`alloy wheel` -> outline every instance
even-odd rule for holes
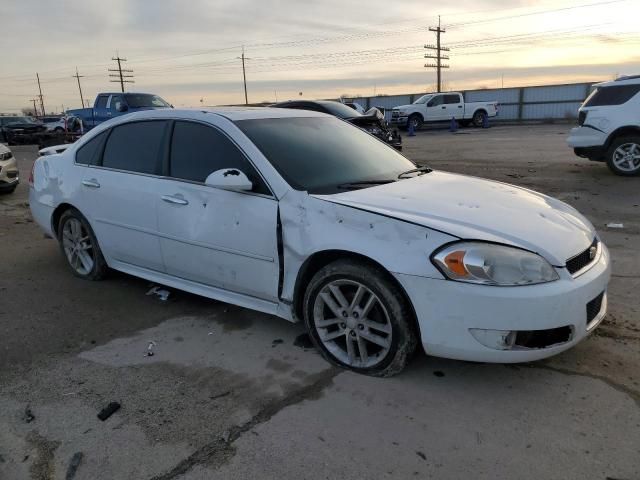
[[[640,169],[640,146],[636,143],[630,142],[618,146],[614,152],[612,160],[615,166],[620,170],[626,172],[634,172]]]
[[[76,272],[81,275],[88,275],[92,270],[95,263],[94,250],[91,237],[81,221],[76,218],[70,218],[64,223],[62,237],[63,248],[69,263]]]
[[[378,296],[362,283],[352,280],[340,279],[329,282],[321,289],[315,300],[313,310],[313,322],[323,346],[340,362],[354,368],[372,368],[382,362],[390,351],[392,344],[392,325],[388,312]]]

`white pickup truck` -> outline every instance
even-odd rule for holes
[[[479,128],[484,124],[486,118],[495,117],[498,113],[498,102],[479,102],[465,103],[462,93],[456,92],[447,93],[435,93],[423,95],[411,104],[394,107],[392,111],[391,123],[400,126],[413,126],[416,130],[424,123],[449,121],[453,118],[464,127],[470,123]]]

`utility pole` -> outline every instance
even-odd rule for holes
[[[41,86],[38,73],[36,73],[38,86],[39,88],[39,98],[41,107],[41,111],[43,116],[46,115],[43,101],[43,97],[42,93]]]
[[[32,99],[34,111],[34,115],[37,119],[38,115],[38,112],[36,104],[37,99]]]
[[[76,75],[71,76],[77,79],[77,81],[79,90],[81,101],[81,107],[84,108],[84,101],[81,87],[80,78],[82,78],[85,76],[81,76],[79,75],[77,67],[76,68]]]
[[[450,49],[441,45],[441,34],[445,33],[445,29],[441,28],[440,16],[438,16],[438,27],[429,27],[429,31],[436,32],[436,45],[429,44],[424,46],[424,49],[435,50],[437,55],[425,54],[425,58],[436,60],[436,63],[424,64],[426,68],[437,68],[437,92],[441,92],[442,80],[441,82],[442,77],[441,72],[442,69],[448,69],[450,65],[443,65],[441,60],[449,60],[449,55],[442,55],[442,51],[448,52]]]
[[[109,74],[109,77],[116,77],[119,79],[110,80],[110,82],[120,83],[121,87],[121,91],[124,93],[125,89],[124,88],[124,83],[136,83],[132,80],[129,80],[134,76],[128,73],[133,73],[133,70],[129,69],[123,69],[121,63],[128,60],[125,58],[121,58],[117,53],[116,57],[112,57],[112,60],[117,62],[117,69],[108,69],[109,72],[117,72],[117,74]]]
[[[243,77],[244,87],[245,101],[245,105],[248,105],[247,86],[246,79],[245,60],[249,60],[250,58],[245,57],[244,46],[242,48],[242,53],[241,57],[237,57],[237,58],[242,60]]]

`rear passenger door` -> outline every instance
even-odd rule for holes
[[[446,114],[447,115],[446,119],[454,118],[458,120],[463,118],[464,111],[462,99],[460,94],[444,94],[444,102]]]
[[[162,120],[129,122],[115,126],[108,132],[102,153],[97,161],[84,170],[82,177],[81,209],[92,225],[102,249],[110,264],[118,263],[120,267],[126,270],[127,265],[163,272],[164,268],[157,231],[156,199],[158,195],[163,156],[166,151],[165,143],[167,139],[169,122]]]
[[[203,284],[269,301],[277,300],[279,271],[277,244],[277,202],[259,173],[232,139],[221,130],[210,125],[191,121],[175,121],[171,144],[168,174],[156,196],[159,230],[164,261],[168,274]],[[231,191],[207,186],[203,183],[210,173],[225,168],[236,168],[246,174],[254,186],[251,192]]]

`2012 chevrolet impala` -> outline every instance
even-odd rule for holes
[[[606,314],[610,255],[588,220],[571,207],[553,198],[512,185],[422,168],[362,130],[336,118],[305,110],[233,108],[211,110],[157,110],[131,114],[100,125],[63,153],[41,157],[35,162],[30,181],[30,204],[33,216],[46,233],[56,238],[74,275],[91,280],[101,279],[110,268],[179,289],[305,323],[318,350],[332,363],[366,374],[385,376],[400,372],[420,343],[430,355],[484,362],[520,362],[544,358],[572,347],[594,329]]]

